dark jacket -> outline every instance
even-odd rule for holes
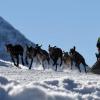
[[[99,48],[100,50],[100,37],[99,37],[96,45],[98,49]]]

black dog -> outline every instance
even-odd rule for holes
[[[11,58],[14,64],[14,65],[18,67],[19,66],[19,56],[21,56],[22,64],[24,65],[24,61],[23,61],[23,53],[24,53],[24,50],[22,46],[18,44],[18,45],[7,44],[6,47],[8,53],[9,51]],[[15,59],[17,60],[17,64],[15,63]],[[16,58],[14,59],[14,58]]]

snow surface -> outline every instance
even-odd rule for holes
[[[76,69],[70,70],[70,68],[65,67],[64,69],[57,72],[49,68],[44,71],[43,71],[41,66],[33,65],[33,69],[32,70],[28,70],[28,68],[24,66],[20,65],[21,69],[18,68],[12,65],[14,64],[11,63],[6,61],[0,60],[0,100],[100,100],[100,76],[92,73],[87,73],[87,74],[83,72],[81,73]]]

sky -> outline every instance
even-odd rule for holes
[[[44,46],[42,48],[47,50],[48,49],[48,45],[51,44],[51,46],[55,46],[62,48],[62,50],[67,51],[68,51],[74,46],[76,46],[76,50],[81,53],[84,57],[88,65],[93,65],[96,60],[95,53],[97,50],[96,45],[97,39],[100,35],[100,0],[1,0],[0,3],[0,12],[1,16],[11,24],[22,33],[29,39],[33,42],[36,43],[41,44]]]

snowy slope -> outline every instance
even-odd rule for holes
[[[9,62],[10,58],[6,52],[5,48],[5,44],[10,43],[16,44],[20,44],[24,46],[27,44],[31,44],[34,45],[32,42],[27,39],[25,39],[27,38],[23,35],[11,25],[5,20],[1,17],[0,18],[0,58],[6,60],[8,60]]]
[[[12,63],[1,60],[0,61],[0,66],[1,64],[0,71],[0,100],[100,100],[100,79],[99,75],[97,75],[90,73],[84,74],[86,73],[79,73],[78,70],[73,69],[73,70],[68,69],[65,71],[63,70],[59,72],[56,72],[52,70],[45,70],[47,71],[39,70],[28,70],[27,67],[21,65],[22,69],[19,69],[12,65]],[[34,66],[32,67],[36,67],[38,66]]]

